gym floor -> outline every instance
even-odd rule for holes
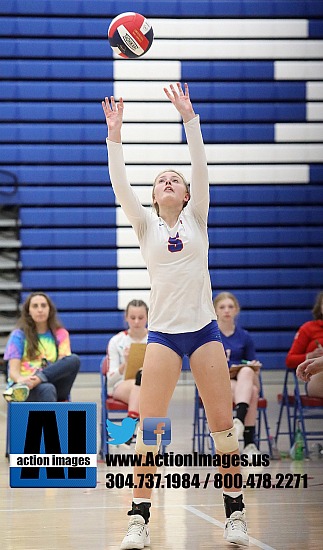
[[[16,489],[9,488],[9,466],[5,454],[6,416],[6,402],[1,398],[0,405],[0,526],[1,550],[93,550],[117,550],[126,531],[128,520],[126,513],[131,502],[131,490],[127,488],[119,489],[107,489],[105,476],[108,472],[117,473],[117,468],[109,468],[99,459],[96,489],[56,489],[52,488]],[[261,473],[270,473],[273,478],[277,473],[308,474],[308,488],[261,489],[246,489],[245,493],[250,547],[268,550],[318,550],[322,549],[323,531],[322,517],[323,505],[323,459],[313,455],[309,460],[293,461],[287,457],[289,447],[287,437],[281,435],[278,446],[285,458],[273,461]],[[151,549],[175,550],[229,549],[231,545],[223,540],[224,513],[221,489],[216,489],[209,483],[206,489],[185,488],[154,489],[150,527],[151,533]],[[192,453],[192,434],[194,391],[190,373],[184,373],[175,391],[169,412],[172,423],[172,442],[166,451],[177,453]],[[263,377],[265,395],[268,401],[268,415],[271,432],[274,436],[278,415],[277,393],[281,392],[283,383],[283,372],[274,371],[264,372]],[[100,417],[100,385],[99,374],[79,374],[73,389],[72,401],[96,401]],[[183,474],[183,468],[162,467],[159,471],[162,475],[178,472]],[[213,474],[212,468],[191,468],[189,473],[199,473],[204,480],[208,470]],[[244,469],[244,476],[251,472],[260,473],[259,469]],[[269,449],[263,441],[261,449],[265,454]],[[123,467],[123,474],[131,473],[132,469]],[[4,389],[5,384],[2,376],[0,390]]]

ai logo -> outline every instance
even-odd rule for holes
[[[10,431],[10,487],[96,487],[97,458],[96,443],[97,438],[96,419],[96,403],[45,403],[29,402],[27,403],[11,403],[8,410]]]

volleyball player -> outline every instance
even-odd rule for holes
[[[143,420],[148,417],[167,417],[168,406],[180,374],[184,353],[189,356],[191,369],[204,404],[211,433],[214,440],[217,453],[238,454],[238,441],[232,418],[232,397],[227,363],[217,324],[213,305],[210,279],[208,269],[208,246],[207,223],[209,200],[208,170],[199,120],[190,101],[188,85],[177,84],[164,89],[166,96],[182,116],[191,158],[191,184],[190,188],[182,174],[170,168],[158,175],[154,181],[152,194],[153,210],[143,207],[127,180],[121,137],[124,104],[122,98],[117,104],[113,96],[102,102],[108,128],[108,148],[110,177],[115,194],[138,237],[142,254],[147,266],[151,284],[150,307],[148,321],[148,341],[143,370],[140,400],[140,427],[137,434],[136,452],[144,457],[149,450],[157,455],[159,446],[145,445],[142,432]],[[136,548],[141,549],[150,544],[149,523],[152,490],[145,487],[140,488],[138,474],[154,473],[156,469],[152,467],[135,467],[134,482],[138,487],[134,489],[132,507],[128,513],[130,519],[127,533],[121,544],[121,550]],[[248,538],[242,491],[234,487],[223,492],[226,519],[224,537],[227,541],[247,546]],[[225,470],[220,467],[219,472],[235,474],[241,472],[238,465]]]

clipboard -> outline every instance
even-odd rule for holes
[[[248,366],[256,372],[257,372],[260,370],[261,366],[250,365],[244,364],[238,364],[240,365],[236,365],[229,368],[229,372],[230,378],[235,378],[235,377],[241,368]]]
[[[130,347],[127,365],[124,379],[135,379],[137,373],[143,366],[144,358],[147,344],[141,343],[132,343]]]

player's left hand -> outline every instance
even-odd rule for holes
[[[187,122],[196,116],[190,99],[189,92],[188,84],[186,82],[184,85],[184,93],[180,82],[176,82],[177,90],[173,84],[170,84],[170,92],[165,86],[164,91],[167,97],[172,103],[181,115],[184,123]]]

